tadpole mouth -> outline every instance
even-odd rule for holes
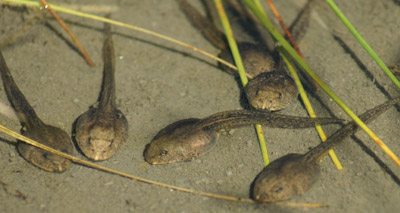
[[[147,164],[148,163],[151,165],[161,165],[159,163],[155,162],[148,162],[147,160]]]
[[[166,164],[166,163],[162,161],[158,161],[157,158],[158,160],[157,156],[152,155],[148,154],[149,153],[145,151],[144,154],[144,158],[145,162],[146,162],[151,165],[161,165]]]
[[[151,165],[158,165],[162,164],[162,163],[152,160],[152,158],[149,158],[145,156],[144,158],[147,163]]]
[[[144,150],[143,153],[144,160],[149,164],[154,165],[158,163],[154,161],[154,155],[151,155],[150,152],[150,143],[146,145]]]

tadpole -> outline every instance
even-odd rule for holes
[[[357,124],[353,121],[347,124],[332,135],[324,142],[304,154],[292,153],[284,156],[273,161],[260,172],[252,184],[251,195],[253,199],[259,202],[276,202],[290,199],[296,196],[301,195],[308,191],[318,179],[320,174],[320,161],[327,155],[328,151],[348,137],[355,133],[359,128]],[[400,98],[396,98],[367,111],[358,117],[364,122],[369,122],[376,118],[384,112],[391,106],[399,102]]]
[[[238,46],[244,67],[247,73],[254,77],[249,80],[248,84],[245,88],[246,95],[250,105],[256,109],[263,109],[271,111],[275,111],[283,109],[289,104],[296,99],[298,95],[298,91],[294,81],[286,72],[282,62],[276,65],[274,57],[272,57],[268,49],[260,44],[249,42],[238,42]],[[191,23],[201,32],[208,41],[221,50],[219,57],[233,64],[233,58],[224,34],[217,29],[211,22],[202,15],[191,5],[185,0],[177,0],[182,10]],[[230,74],[236,74],[238,73],[224,65],[220,66]]]
[[[39,118],[34,110],[16,84],[12,76],[1,52],[0,53],[0,70],[4,88],[9,101],[15,111],[20,122],[23,127],[21,131],[23,135],[40,143],[68,154],[73,154],[73,145],[69,135],[63,130],[57,127],[52,126],[45,123]],[[68,169],[71,165],[71,161],[67,159],[20,141],[17,143],[17,148],[19,152],[27,161],[44,170],[51,172],[62,172]]]
[[[76,123],[76,128],[75,139],[81,151],[89,158],[95,160],[104,160],[109,158],[117,152],[125,142],[128,134],[128,123],[123,113],[117,109],[115,101],[115,57],[113,43],[111,36],[111,28],[109,24],[105,24],[104,28],[105,36],[103,48],[103,54],[104,66],[102,88],[97,104],[79,117]]]
[[[341,123],[343,120],[332,118],[319,118],[299,117],[279,114],[258,110],[234,110],[217,113],[203,119],[193,118],[181,120],[173,123],[161,130],[146,147],[144,154],[145,161],[151,164],[164,164],[185,161],[190,161],[202,155],[208,151],[216,141],[218,133],[222,130],[227,130],[253,124],[260,124],[274,128],[307,128],[314,127],[317,122],[322,125],[329,124]]]

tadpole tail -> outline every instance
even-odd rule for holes
[[[3,83],[4,89],[10,103],[14,109],[21,123],[28,128],[39,125],[44,124],[37,115],[32,107],[26,99],[16,84],[12,76],[3,56],[0,50],[0,70],[1,76]]]
[[[209,20],[199,13],[199,11],[191,5],[185,0],[177,0],[179,4],[181,9],[184,13],[193,26],[199,30],[206,39],[210,42],[217,48],[222,49],[220,50],[227,48],[228,45],[224,34],[216,28],[214,24]]]
[[[316,1],[314,0],[308,0],[308,1],[298,14],[296,18],[294,20],[289,28],[289,30],[293,38],[296,42],[299,42],[304,36],[307,31],[308,28],[310,23],[311,11],[314,6]]]
[[[113,42],[111,35],[111,28],[110,24],[106,23],[104,25],[104,34],[103,53],[103,58],[104,64],[102,88],[99,99],[99,107],[104,108],[111,109],[115,108],[115,76],[114,78],[115,70],[115,56]]]
[[[353,120],[343,127],[331,135],[325,142],[320,144],[310,151],[305,154],[307,162],[308,161],[318,160],[322,158],[327,154],[329,150],[344,140],[345,138],[350,136],[356,132],[360,128]],[[388,101],[369,110],[368,110],[358,117],[365,123],[367,123],[377,118],[386,111],[393,105],[400,102],[400,97]]]
[[[344,120],[333,118],[317,118],[301,117],[272,113],[263,111],[247,110],[234,110],[232,111],[228,111],[217,113],[201,120],[199,123],[202,128],[206,130],[212,130],[231,129],[249,125],[254,124],[260,124],[268,127],[277,128],[307,128],[314,127],[317,122],[321,125],[328,124],[341,124]]]

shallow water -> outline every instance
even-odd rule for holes
[[[116,68],[117,98],[118,107],[126,116],[130,126],[128,139],[122,150],[110,159],[99,164],[132,174],[179,186],[228,195],[248,197],[251,181],[264,166],[253,127],[242,128],[221,136],[215,148],[206,155],[190,163],[181,163],[162,166],[149,166],[143,170],[138,169],[144,162],[142,154],[144,148],[161,128],[177,120],[192,117],[203,117],[221,111],[242,108],[239,99],[240,90],[234,78],[218,69],[215,62],[184,48],[131,30],[113,27],[115,50],[118,57]],[[142,211],[165,212],[264,212],[268,210],[284,212],[299,211],[288,207],[262,206],[228,202],[170,190],[122,178],[77,165],[73,165],[66,173],[54,174],[43,171],[26,162],[18,153],[13,143],[1,142],[0,147],[0,181],[6,185],[0,183],[0,212],[69,212],[78,210],[84,212],[112,211],[117,212]],[[46,122],[60,127],[70,133],[73,121],[97,100],[102,74],[101,50],[103,42],[102,23],[62,14],[96,64],[94,68],[89,67],[70,44],[70,40],[54,20],[40,21],[13,43],[1,50],[17,83],[40,117]],[[337,32],[360,59],[378,82],[384,86],[393,97],[399,96],[399,89],[394,86],[336,18],[323,1],[316,6],[310,26],[299,45],[309,64],[349,107],[359,114],[367,109],[384,102],[386,98],[351,57],[331,35],[332,30]],[[338,172],[329,159],[323,160],[321,180],[307,194],[291,201],[329,204],[329,208],[316,211],[343,212],[353,212],[362,209],[368,212],[392,212],[398,209],[400,198],[399,182],[394,181],[371,156],[352,139],[348,139],[335,150],[344,167],[344,171]],[[74,4],[100,4],[119,7],[118,11],[112,14],[112,18],[156,31],[194,45],[214,54],[219,53],[189,23],[174,1],[102,1],[67,1]],[[387,65],[399,62],[399,31],[400,19],[394,15],[400,13],[400,7],[392,1],[341,1],[338,5]],[[320,142],[314,129],[300,130],[264,129],[271,160],[290,152],[303,153]],[[394,152],[400,155],[400,146],[397,142],[400,134],[397,128],[400,124],[399,114],[394,108],[369,125]],[[21,17],[28,19],[34,14],[1,8],[0,17],[0,40],[17,31],[23,22]],[[394,175],[400,176],[400,170],[364,133],[360,132],[356,135],[373,151],[384,164],[394,171]],[[291,22],[304,2],[293,1],[276,2],[276,6],[286,22]],[[340,118],[349,119],[326,95],[319,90],[320,99]],[[297,102],[280,113],[307,116],[301,104]],[[0,123],[14,130],[20,130],[20,124],[0,115]],[[311,99],[319,116],[330,116],[321,106],[318,101]],[[328,134],[332,133],[337,127],[331,126],[324,128]],[[1,91],[0,100],[7,103],[6,95]],[[18,191],[25,195],[26,199],[20,198]],[[16,141],[3,135],[4,140]],[[237,36],[248,40],[249,36]],[[75,152],[77,156],[84,158],[82,154]]]

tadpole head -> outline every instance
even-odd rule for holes
[[[298,95],[298,91],[294,81],[291,77],[283,73],[276,71],[271,71],[273,72],[263,73],[250,80],[246,88],[246,94],[248,98],[249,102],[251,106],[257,109],[262,109],[271,111],[275,111],[280,110],[284,108],[296,99]]]
[[[208,132],[198,128],[197,127],[196,123],[200,119],[185,119],[169,125],[160,131],[146,147],[144,151],[144,160],[150,164],[156,165],[193,160],[209,149],[215,138],[213,134],[209,134]]]
[[[274,161],[269,165],[263,169],[253,182],[251,190],[251,196],[255,201],[264,203],[269,202],[275,202],[287,200],[299,195],[303,194],[310,189],[313,184],[317,179],[319,175],[319,167],[318,163],[307,163],[304,159],[303,155],[297,154],[289,154]]]
[[[147,163],[155,165],[159,165],[177,162],[184,161],[185,159],[184,154],[184,150],[182,150],[180,146],[173,145],[174,143],[173,141],[167,142],[165,142],[161,140],[155,140],[148,144],[147,144],[145,149],[144,152],[144,158]]]
[[[69,168],[71,164],[70,160],[44,150],[35,147],[31,145],[20,142],[18,145],[18,151],[26,160],[30,162],[34,165],[44,170],[51,172],[63,172]],[[58,150],[65,153],[72,155],[73,153],[73,145],[71,140],[69,136],[66,132],[59,128],[49,125],[45,125],[38,128],[29,129],[23,133],[23,135],[38,142],[42,144]]]
[[[71,164],[70,160],[35,147],[30,147],[36,151],[30,153],[32,154],[27,158],[25,158],[29,161],[34,165],[46,171],[60,173],[65,171],[69,168]],[[21,143],[18,147],[20,151],[22,146],[31,146],[26,144]],[[61,152],[67,153],[66,149]]]
[[[246,42],[238,42],[238,46],[244,67],[247,73],[254,77],[264,72],[270,72],[274,68],[275,64],[274,56],[272,56],[266,47],[262,45],[254,43]],[[220,53],[219,57],[229,62],[234,64],[233,58],[231,52],[229,48],[226,48]],[[225,65],[220,64],[221,68],[231,73],[237,73],[237,70],[233,71]]]
[[[96,161],[105,160],[113,156],[121,147],[126,141],[128,129],[128,124],[126,119],[122,113],[118,110],[110,112],[105,112],[94,109],[93,108],[79,117],[76,123],[76,128],[75,139],[81,151],[89,158]]]

